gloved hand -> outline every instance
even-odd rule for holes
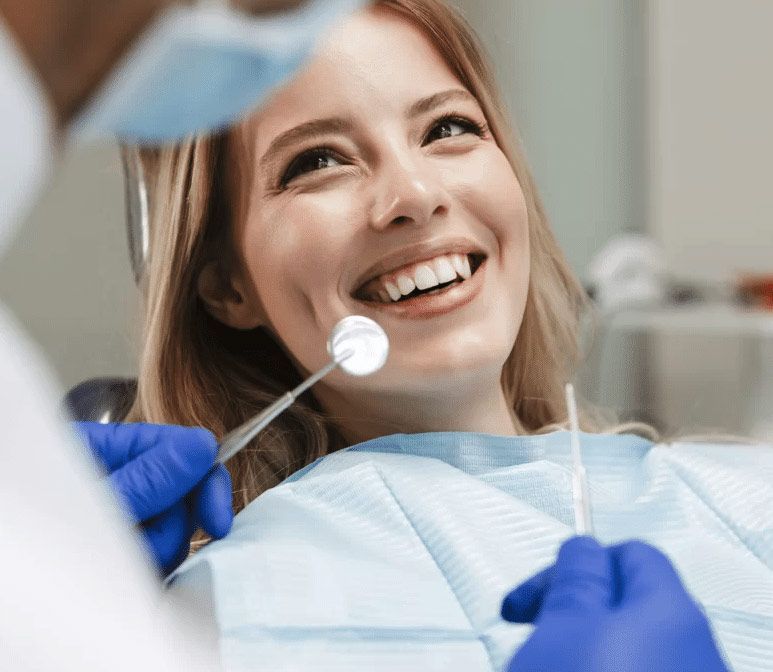
[[[215,437],[207,430],[146,424],[103,424],[79,422],[74,424],[96,457],[107,469],[113,489],[126,506],[131,516],[140,524],[157,564],[166,575],[185,559],[193,533],[200,527],[215,538],[223,538],[230,530],[233,518],[231,477],[223,465],[212,470],[218,447]]]
[[[536,629],[510,663],[510,672],[727,672],[704,615],[688,594],[668,559],[656,549],[641,542],[632,542],[605,548],[589,537],[576,537],[565,543],[555,564],[518,587],[505,598],[502,608],[502,618],[515,623],[535,623]]]

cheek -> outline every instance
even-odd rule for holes
[[[497,239],[502,253],[518,260],[520,264],[528,263],[529,253],[528,211],[523,191],[508,160],[496,146],[492,145],[478,153],[475,161],[470,164],[470,170],[456,172],[448,177],[453,181],[453,187],[459,198],[477,221],[486,226]]]
[[[293,286],[300,290],[309,278],[319,280],[332,274],[334,269],[329,260],[342,259],[341,251],[346,249],[347,237],[346,222],[357,221],[351,212],[353,205],[352,200],[339,192],[290,196],[285,203],[264,208],[260,222],[249,228],[246,244],[250,256],[248,263],[255,277],[261,279],[261,285],[266,284]]]
[[[307,369],[317,366],[330,328],[337,316],[335,304],[341,272],[338,262],[345,259],[351,236],[346,223],[359,221],[353,212],[353,200],[333,191],[324,193],[291,195],[285,202],[267,205],[247,225],[242,242],[255,303],[260,306],[267,325],[297,360]]]
[[[475,194],[476,220],[484,224],[496,240],[499,255],[498,264],[501,274],[500,296],[511,306],[512,312],[502,311],[499,317],[505,320],[506,326],[503,330],[507,347],[511,348],[519,331],[528,295],[531,257],[530,253],[529,216],[525,196],[508,160],[498,149],[487,154],[479,167],[476,177],[470,185],[470,191]]]

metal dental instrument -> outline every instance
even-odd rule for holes
[[[223,464],[233,457],[248,444],[272,421],[289,407],[304,392],[339,366],[347,374],[358,377],[370,375],[381,369],[387,360],[389,349],[389,340],[382,328],[371,319],[361,316],[350,316],[337,323],[328,340],[328,352],[332,357],[332,361],[297,387],[281,397],[274,403],[246,423],[227,434],[221,442],[216,462]]]
[[[590,495],[586,472],[582,460],[579,437],[579,427],[577,407],[574,389],[572,384],[567,384],[565,389],[566,393],[566,401],[569,417],[571,436],[572,473],[573,505],[575,520],[575,527],[577,535],[594,535],[594,530],[591,511]]]

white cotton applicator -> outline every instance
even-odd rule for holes
[[[590,496],[586,472],[582,459],[580,444],[578,414],[574,388],[572,384],[568,383],[565,388],[566,396],[566,403],[569,416],[572,464],[572,473],[573,505],[575,520],[575,528],[578,535],[593,535],[594,531],[591,511]]]
[[[225,436],[221,443],[216,461],[222,465],[234,456],[247,445],[272,421],[289,407],[304,392],[339,366],[346,374],[358,377],[370,375],[381,369],[386,362],[389,352],[389,341],[387,335],[377,323],[367,317],[354,315],[343,319],[334,328],[328,340],[328,351],[332,357],[332,361],[293,390],[287,393],[255,417]]]

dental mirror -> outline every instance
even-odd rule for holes
[[[340,366],[345,373],[357,377],[371,375],[383,367],[388,357],[389,349],[389,340],[382,328],[374,321],[363,316],[354,315],[343,319],[334,328],[328,340],[328,351],[333,360],[293,390],[285,394],[274,403],[246,423],[227,434],[221,442],[216,462],[223,465],[247,445],[273,420],[288,408],[304,392],[336,368]]]
[[[342,370],[351,376],[362,377],[373,374],[383,367],[387,359],[389,351],[389,341],[385,332],[375,321],[363,316],[354,315],[346,318],[339,322],[333,330],[328,342],[328,351],[335,361],[339,361]],[[352,353],[349,357],[343,357],[347,351]]]

